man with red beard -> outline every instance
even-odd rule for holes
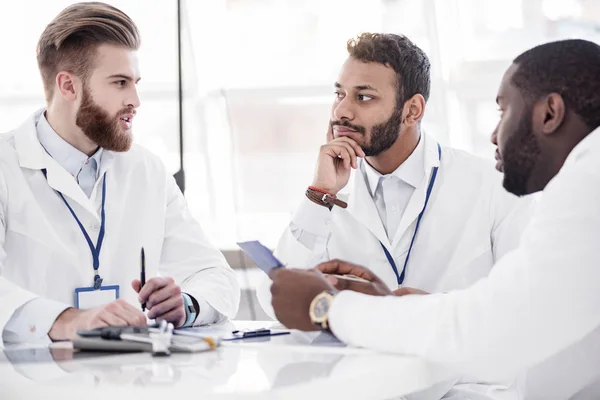
[[[37,57],[46,95],[47,107],[37,112],[20,127],[5,136],[0,143],[0,322],[4,341],[25,342],[70,339],[80,330],[108,326],[146,324],[146,317],[169,321],[176,327],[211,323],[235,316],[239,301],[239,289],[235,275],[220,252],[209,243],[198,223],[192,219],[182,194],[160,160],[139,146],[132,145],[132,126],[140,101],[135,87],[140,79],[137,57],[140,40],[136,25],[125,13],[104,3],[79,3],[66,8],[47,26],[38,43]],[[150,279],[141,288],[140,275],[140,254],[143,247],[146,273]]]

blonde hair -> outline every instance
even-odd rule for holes
[[[60,71],[67,71],[80,76],[85,82],[94,66],[97,47],[103,44],[109,44],[121,46],[134,50],[138,49],[140,45],[140,35],[135,23],[125,13],[114,7],[101,2],[83,2],[71,5],[58,14],[50,24],[46,27],[39,40],[37,48],[37,60],[43,83],[46,99],[49,103],[52,98],[56,76]]]

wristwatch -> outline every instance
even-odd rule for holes
[[[328,311],[333,300],[337,292],[335,291],[323,291],[314,298],[311,303],[309,309],[309,313],[311,321],[314,325],[320,329],[325,331],[329,331]]]
[[[198,307],[197,303],[193,297],[186,293],[181,293],[184,301],[184,306],[186,313],[186,320],[182,326],[183,327],[190,327],[195,321],[197,317],[198,313]]]

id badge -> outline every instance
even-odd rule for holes
[[[92,287],[75,288],[74,299],[74,304],[76,309],[88,309],[105,305],[118,299],[119,297],[119,285],[114,285],[110,286],[103,286],[96,290]]]

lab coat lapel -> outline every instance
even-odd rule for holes
[[[440,163],[437,141],[423,133],[422,137],[425,147],[424,164],[425,172],[424,177],[419,185],[414,191],[408,203],[392,242],[392,247],[395,247],[400,241],[410,226],[416,221],[424,206],[427,191],[434,168],[439,167]],[[436,184],[439,184],[439,170],[436,180]],[[430,197],[430,202],[428,208],[432,206]]]
[[[354,171],[353,182],[350,192],[347,211],[357,220],[369,229],[377,239],[389,249],[390,243],[386,233],[379,214],[370,193],[359,165],[359,167]],[[361,163],[366,161],[360,160]]]
[[[36,113],[21,126],[17,130],[14,135],[15,141],[15,145],[21,167],[30,169],[39,170],[46,169],[47,175],[47,181],[50,187],[61,193],[67,198],[77,203],[83,208],[91,214],[99,221],[99,216],[92,201],[87,197],[74,178],[45,151],[39,142],[36,130],[36,120],[43,110]]]

